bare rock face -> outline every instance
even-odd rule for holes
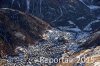
[[[36,17],[25,13],[20,11],[6,8],[2,8],[1,10],[0,8],[0,56],[3,56],[9,54],[7,55],[11,55],[15,54],[14,51],[15,53],[15,48],[19,46],[24,47],[28,47],[28,45],[34,44],[43,38],[45,37],[43,36],[47,31],[51,29],[51,26],[47,23]]]

